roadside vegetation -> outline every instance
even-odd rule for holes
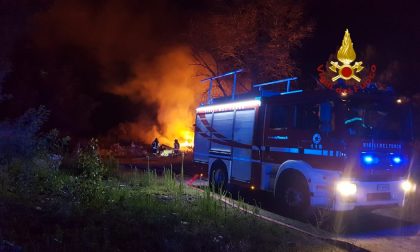
[[[222,201],[211,196],[212,192],[195,190],[182,185],[182,173],[176,176],[171,170],[165,170],[161,177],[151,170],[123,172],[119,171],[117,161],[111,157],[101,157],[98,153],[98,143],[93,138],[89,143],[70,152],[68,148],[69,137],[60,138],[57,130],[44,134],[39,133],[48,115],[48,111],[42,107],[28,112],[17,120],[1,124],[0,159],[0,251],[45,251],[49,250],[72,251],[78,250],[111,251],[251,251],[259,250],[264,251],[335,251],[335,247],[311,237],[262,221],[253,215],[228,206]]]

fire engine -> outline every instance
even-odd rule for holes
[[[371,90],[350,94],[324,90],[305,91],[291,88],[291,83],[298,78],[292,78],[254,85],[255,91],[247,94],[235,95],[233,87],[232,97],[225,98],[211,98],[211,83],[214,79],[229,75],[235,75],[234,87],[238,70],[230,73],[210,78],[209,100],[196,109],[195,134],[193,159],[196,164],[208,170],[209,184],[217,188],[226,188],[230,185],[235,185],[242,189],[259,190],[272,193],[276,204],[282,212],[289,215],[304,214],[314,207],[328,209],[332,211],[346,211],[358,208],[377,208],[389,206],[403,206],[405,195],[415,190],[415,184],[410,181],[408,177],[413,146],[411,109],[409,104],[389,93]],[[284,87],[282,91],[267,90],[275,85]]]

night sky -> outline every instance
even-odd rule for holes
[[[1,118],[13,118],[29,108],[44,104],[51,110],[51,118],[47,126],[56,128],[75,137],[104,136],[123,123],[135,122],[142,118],[149,118],[143,125],[150,128],[159,116],[155,100],[149,100],[140,94],[136,99],[108,91],[136,79],[135,66],[144,70],[145,75],[149,72],[164,73],[151,63],[159,61],[159,56],[178,46],[189,46],[185,36],[189,20],[205,13],[220,1],[196,1],[192,0],[174,1],[157,0],[153,1],[115,0],[92,1],[76,0],[20,0],[14,1],[0,0],[0,39],[2,46],[0,55],[3,91],[14,97],[0,105]],[[378,68],[376,80],[393,86],[400,94],[411,95],[420,92],[419,62],[420,26],[416,1],[324,1],[303,1],[306,21],[314,24],[314,31],[310,38],[303,40],[301,47],[293,52],[300,71],[296,74],[309,86],[317,76],[316,68],[327,61],[330,54],[335,54],[341,43],[345,29],[349,29],[358,59],[368,64],[376,64]],[[232,0],[227,2],[240,2]]]
[[[420,92],[420,76],[416,73],[420,68],[418,58],[420,54],[420,23],[417,19],[419,5],[414,1],[400,1],[396,2],[388,1],[328,1],[309,1],[307,6],[308,16],[316,22],[316,29],[312,37],[304,42],[302,50],[298,53],[303,73],[311,75],[317,73],[312,70],[319,64],[324,63],[330,53],[335,53],[341,43],[345,28],[349,29],[356,53],[358,58],[369,64],[376,64],[378,68],[378,74],[376,80],[382,81],[392,85],[400,92],[407,95]]]

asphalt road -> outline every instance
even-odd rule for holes
[[[346,215],[343,224],[343,232],[338,236],[343,240],[347,241],[372,251],[420,251],[420,224],[412,222],[405,221],[396,216],[391,217],[382,215],[375,213],[351,213]]]

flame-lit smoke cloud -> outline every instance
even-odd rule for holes
[[[196,70],[191,64],[192,60],[190,52],[187,47],[178,47],[167,52],[159,56],[147,66],[143,65],[146,63],[140,63],[135,66],[136,78],[125,85],[112,87],[111,91],[117,94],[127,96],[136,101],[145,101],[156,107],[157,115],[157,123],[150,127],[150,118],[139,118],[137,122],[133,123],[127,123],[120,125],[122,132],[128,132],[130,136],[135,136],[146,142],[152,141],[155,137],[159,138],[160,142],[169,145],[173,143],[174,139],[179,139],[183,146],[191,144],[192,138],[192,124],[194,120],[194,109],[199,101],[200,95],[204,90],[203,85],[195,76]]]
[[[172,145],[175,138],[179,139],[182,145],[192,141],[192,129],[194,109],[204,87],[195,76],[197,70],[190,64],[194,62],[188,48],[181,40],[188,21],[187,9],[177,3],[165,0],[147,1],[123,0],[88,1],[80,0],[56,0],[50,8],[36,17],[37,27],[35,34],[36,42],[39,47],[46,51],[62,50],[62,46],[72,46],[80,49],[81,53],[86,52],[93,57],[98,64],[102,82],[93,88],[123,97],[127,97],[135,104],[145,104],[149,106],[137,107],[139,112],[136,120],[123,121],[109,131],[117,139],[141,140],[148,143],[158,136],[161,143]],[[110,118],[119,111],[109,111]],[[155,111],[145,113],[141,111],[151,109]]]

